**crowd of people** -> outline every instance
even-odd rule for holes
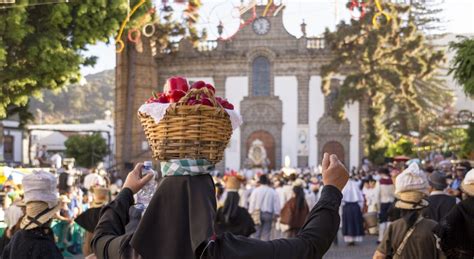
[[[341,224],[337,221],[334,234],[330,231],[325,237],[312,233],[307,238],[323,238],[319,242],[325,242],[319,252],[303,247],[304,254],[319,255],[327,250],[332,242],[338,243],[336,232],[341,230],[344,242],[349,246],[356,246],[367,235],[377,235],[378,246],[373,258],[472,258],[474,254],[474,171],[468,162],[445,165],[416,161],[409,164],[403,161],[390,163],[383,166],[367,166],[351,170],[348,181],[340,189],[340,207],[337,201],[337,194],[323,195],[328,184],[324,181],[324,171],[300,170],[296,173],[278,172],[264,173],[258,170],[240,172],[230,171],[224,173],[212,172],[212,181],[204,180],[192,188],[188,181],[199,178],[181,179],[182,191],[172,196],[176,183],[167,190],[166,179],[177,179],[162,171],[162,177],[157,177],[163,198],[153,198],[146,214],[140,213],[133,215],[134,194],[138,191],[131,187],[131,193],[123,194],[121,181],[111,182],[101,170],[94,169],[84,176],[78,176],[70,165],[66,164],[52,173],[41,171],[25,176],[22,183],[15,185],[9,180],[3,184],[3,205],[6,227],[0,243],[2,258],[31,258],[32,253],[39,258],[60,258],[80,254],[102,258],[135,258],[136,254],[154,254],[158,251],[140,246],[138,239],[146,243],[152,240],[162,244],[163,249],[174,249],[165,240],[167,236],[143,240],[153,229],[189,221],[189,226],[177,228],[192,233],[185,238],[177,234],[171,240],[191,241],[190,251],[200,251],[198,258],[221,258],[216,254],[233,249],[263,248],[265,243],[254,243],[247,240],[287,240],[281,238],[294,238],[305,241],[301,233],[320,228],[311,218],[324,219],[324,215],[318,218],[316,211],[327,195],[335,199],[331,213],[341,216]],[[39,248],[27,251],[16,247],[18,242],[25,242],[31,239],[54,240],[49,250]],[[116,222],[99,224],[100,214],[104,207],[125,210],[126,215],[108,214],[103,210],[102,217]],[[189,258],[186,250],[173,253],[161,251],[162,258]],[[188,200],[188,207],[176,212],[170,211],[170,201],[180,204]],[[203,224],[198,231],[192,220],[213,218],[211,226]],[[161,226],[144,229],[144,222],[159,221],[161,216]],[[302,243],[291,244],[275,242],[284,249],[292,249]],[[221,246],[212,248],[213,235],[221,239]],[[207,241],[206,247],[196,243],[203,235]],[[111,247],[122,253],[107,256]],[[214,200],[209,202],[209,185],[212,189]],[[160,203],[165,210],[153,209]],[[125,181],[123,189],[130,188]],[[117,200],[105,206],[118,195]],[[130,247],[122,246],[126,240]],[[30,232],[20,231],[32,229],[36,231]],[[130,223],[122,226],[116,223]],[[244,240],[238,237],[254,238]],[[143,233],[141,239],[137,233]]]

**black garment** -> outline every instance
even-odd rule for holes
[[[440,244],[443,251],[450,258],[467,258],[471,259],[474,258],[474,197],[469,197],[469,198],[459,203],[440,221],[439,225],[435,228],[434,232],[441,240]]]
[[[50,228],[35,228],[30,230],[20,230],[14,234],[9,244],[5,248],[2,255],[2,259],[46,259],[44,258],[53,259],[58,259],[63,258],[62,254],[56,246],[54,240],[54,236]]]
[[[357,202],[348,202],[343,205],[342,218],[343,216],[342,225],[342,230],[343,236],[349,236],[353,237],[360,236],[364,236],[364,232],[365,233],[363,224],[364,222],[362,215],[361,209]]]
[[[380,211],[378,215],[379,222],[382,223],[389,221],[391,221],[387,218],[389,218],[389,210],[392,206],[392,203],[390,202],[386,203],[381,203],[380,206]]]
[[[239,202],[239,194],[236,192],[228,192],[226,200],[223,207],[219,208],[217,212],[215,229],[217,234],[221,234],[225,232],[229,232],[233,234],[238,235],[249,236],[256,231],[254,222],[250,215],[246,209],[238,206]]]
[[[429,203],[429,206],[424,209],[422,213],[422,215],[426,218],[431,219],[437,222],[438,222],[447,215],[450,210],[456,205],[456,198],[450,196],[446,194],[438,194],[434,195],[430,195],[427,199]]]
[[[62,171],[59,173],[58,180],[58,190],[61,192],[67,192],[69,188],[68,183],[69,173],[64,170],[65,169],[59,169]]]
[[[332,186],[325,186],[321,194],[321,198],[311,211],[305,224],[296,238],[267,241],[262,241],[226,233],[220,235],[212,242],[205,241],[201,244],[208,247],[203,252],[202,258],[286,258],[321,258],[329,248],[336,235],[340,221],[338,210],[342,197],[341,191]],[[92,244],[95,253],[98,258],[142,258],[130,245],[131,234],[125,234],[124,226],[128,223],[128,209],[133,203],[133,196],[131,190],[125,188],[119,194],[116,199],[107,205],[102,211]],[[174,226],[168,226],[162,231],[166,234],[174,232]],[[215,200],[214,194],[209,193],[208,200]],[[161,258],[155,255],[147,258]],[[197,255],[190,258],[199,258],[201,254]],[[215,211],[215,206],[207,209]],[[147,243],[152,247],[157,243]],[[171,257],[164,257],[168,259],[175,259]],[[178,194],[178,189],[173,192]],[[175,205],[180,207],[181,203]],[[188,259],[183,257],[178,259]],[[214,239],[210,236],[209,240]],[[149,225],[151,229],[153,225]]]
[[[102,207],[97,207],[99,208],[90,208],[88,209],[84,212],[79,215],[75,220],[76,223],[86,230],[93,233],[98,223],[100,216],[100,211]]]

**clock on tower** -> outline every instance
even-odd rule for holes
[[[258,17],[260,18],[255,19],[252,25],[254,32],[258,35],[263,35],[268,33],[270,29],[270,22],[267,18],[263,17]]]

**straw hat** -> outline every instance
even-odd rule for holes
[[[299,178],[297,179],[292,183],[292,187],[297,187],[306,188],[306,184],[305,181]]]
[[[72,201],[66,196],[68,195],[60,195],[59,200],[60,202],[65,203],[69,203]]]
[[[424,193],[417,191],[405,191],[407,192],[402,192],[397,194],[398,201],[395,203],[395,207],[397,208],[411,210],[415,210],[424,208],[428,206],[429,202],[423,198],[427,197]]]
[[[26,203],[26,211],[25,216],[22,220],[20,227],[25,230],[32,229],[40,226],[46,223],[59,211],[60,207],[59,205],[53,208],[49,208],[47,203],[39,201],[34,201]]]
[[[96,208],[101,207],[108,203],[109,199],[109,189],[108,189],[104,187],[94,187],[92,191],[93,193],[93,201],[91,205],[92,208]]]
[[[32,229],[41,226],[50,220],[60,208],[58,201],[56,187],[56,178],[50,173],[43,171],[33,171],[33,173],[24,177],[22,181],[24,189],[24,201],[26,204],[26,213],[21,223],[21,229]]]
[[[417,163],[411,163],[410,166],[397,176],[395,182],[395,195],[398,200],[395,204],[395,207],[402,209],[406,209],[413,210],[420,209],[428,206],[428,201],[424,199],[428,194],[428,181],[425,173],[420,170]]]
[[[239,175],[235,172],[230,173],[232,174],[226,174],[223,179],[225,183],[225,188],[228,190],[239,190],[242,182],[244,179],[244,177],[240,175]]]
[[[471,169],[466,175],[464,179],[461,184],[461,188],[463,191],[465,193],[470,196],[474,196],[474,169]]]

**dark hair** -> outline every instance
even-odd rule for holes
[[[259,176],[259,181],[257,181],[261,184],[268,185],[270,184],[270,182],[268,178],[267,175],[263,174]]]
[[[389,169],[385,167],[382,167],[378,169],[378,173],[381,174],[389,175],[390,173]]]
[[[305,201],[305,196],[303,188],[300,186],[294,186],[293,189],[293,191],[295,195],[296,202],[296,206],[297,210],[299,210],[303,209]]]
[[[296,174],[292,173],[293,174],[290,174],[288,178],[290,182],[291,181],[295,181],[297,177],[296,178]]]

